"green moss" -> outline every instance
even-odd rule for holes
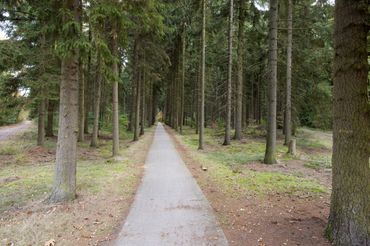
[[[19,151],[19,147],[15,145],[10,143],[7,143],[1,146],[0,147],[0,155],[14,155],[18,153]]]
[[[323,143],[317,140],[313,140],[300,138],[298,139],[297,140],[297,146],[301,147],[316,148],[326,148],[327,146]]]
[[[316,182],[312,180],[301,178],[292,175],[288,175],[274,172],[254,172],[250,171],[245,177],[241,178],[239,182],[248,190],[254,191],[258,193],[278,192],[291,194],[312,193],[320,193],[327,192],[325,188]]]
[[[331,168],[331,160],[330,156],[325,156],[325,155],[323,156],[316,156],[304,164],[305,167],[315,169],[317,170],[323,168]]]
[[[310,193],[312,194],[326,192],[325,188],[315,181],[310,179],[304,179],[302,174],[293,175],[289,175],[277,172],[254,172],[244,168],[242,165],[258,161],[263,161],[265,149],[265,142],[261,139],[253,139],[247,138],[246,142],[233,141],[230,146],[221,146],[222,139],[220,139],[218,130],[207,129],[205,132],[205,140],[208,141],[206,151],[202,152],[198,152],[193,156],[202,166],[207,166],[210,177],[227,193],[233,195],[241,195],[243,191],[257,193],[263,195],[272,192],[276,192],[294,194]],[[198,145],[198,136],[194,134],[194,130],[186,129],[180,137],[186,145],[195,150]],[[280,161],[292,160],[293,157],[287,153],[287,147],[278,143],[276,153]],[[259,129],[255,129],[259,134],[261,133]]]

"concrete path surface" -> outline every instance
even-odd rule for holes
[[[136,195],[135,199],[128,216],[115,244],[118,246],[131,246],[184,245],[194,246],[203,245],[218,245],[223,246],[228,244],[224,234],[218,223],[208,202],[194,179],[186,167],[170,139],[163,126],[159,123],[156,130],[153,142],[146,161],[144,177]]]

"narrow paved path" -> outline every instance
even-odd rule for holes
[[[7,126],[4,126],[0,127],[0,141],[7,140],[13,137],[14,136],[19,134],[31,128],[32,126],[32,122],[30,121],[25,121],[18,124],[11,125]]]
[[[145,166],[145,173],[142,181],[128,216],[115,244],[118,246],[128,246],[187,245],[191,246],[206,245],[218,245],[223,246],[228,244],[223,232],[215,218],[213,211],[199,187],[180,157],[163,126],[159,123],[155,134],[153,143],[149,151]]]

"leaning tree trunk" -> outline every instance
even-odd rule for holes
[[[60,202],[74,199],[76,195],[76,172],[77,150],[78,111],[78,82],[79,78],[78,71],[78,51],[74,49],[62,58],[61,72],[60,93],[59,124],[56,156],[55,175],[53,189],[51,194],[49,200],[53,202]],[[75,0],[73,1],[66,1],[63,5],[73,14],[64,16],[64,23],[72,21],[78,22],[80,17],[79,6],[79,0]]]
[[[114,60],[112,64],[112,71],[114,79],[112,89],[113,89],[112,94],[112,112],[113,110],[112,115],[112,125],[113,129],[112,130],[113,138],[112,151],[112,155],[114,156],[118,155],[119,149],[119,110],[118,89],[118,80],[119,74],[117,61],[118,57],[118,48],[117,31],[115,25],[112,29],[112,48],[111,46],[112,51],[112,55],[114,58]]]
[[[40,99],[40,101],[38,109],[38,129],[37,144],[38,146],[42,146],[44,145],[45,135],[45,118],[46,104],[46,100],[44,97]]]
[[[368,94],[368,64],[367,39],[369,32],[368,22],[369,18],[368,5],[363,1],[336,0],[335,9],[335,41],[334,47],[335,53],[333,69],[334,82],[333,97],[333,117],[334,121],[333,128],[333,152],[332,161],[333,171],[331,205],[327,234],[334,244],[339,246],[352,245],[370,245],[370,169],[369,165],[370,149],[370,104]]]
[[[90,146],[93,147],[97,147],[98,145],[99,122],[100,116],[100,111],[101,95],[102,75],[102,70],[101,72],[102,66],[102,58],[100,52],[101,51],[97,51],[97,60],[96,75],[95,88],[94,111],[94,115],[93,126],[91,142]]]
[[[231,125],[231,115],[232,93],[232,55],[233,47],[232,49],[233,35],[233,0],[230,0],[229,5],[230,3],[229,23],[228,52],[228,70],[227,91],[227,99],[226,112],[225,133],[225,137],[223,145],[230,145]]]
[[[79,142],[83,142],[84,141],[84,137],[85,129],[84,131],[85,123],[85,94],[84,96],[85,89],[84,74],[83,69],[83,65],[81,60],[80,59],[79,68],[79,106],[78,133],[78,140]]]
[[[244,33],[245,11],[245,0],[239,0],[239,19],[238,42],[238,48],[237,53],[238,51],[237,70],[237,75],[236,98],[236,110],[235,115],[236,113],[235,132],[235,140],[241,140],[242,136],[242,131],[243,109],[243,73],[244,69],[243,65],[244,57]]]
[[[266,148],[265,156],[264,161],[265,164],[272,164],[276,163],[275,150],[276,152],[276,110],[277,104],[276,100],[277,78],[277,15],[278,7],[277,0],[270,0],[269,21],[269,72],[268,95],[268,120]]]
[[[289,145],[289,143],[291,140],[292,133],[291,112],[291,85],[292,73],[291,75],[292,69],[292,12],[293,6],[292,0],[288,0],[288,13],[287,26],[288,30],[287,41],[287,65],[286,86],[286,96],[285,117],[285,125],[284,123],[285,129],[285,145]]]
[[[205,45],[206,13],[206,0],[202,0],[202,39],[201,60],[201,76],[199,90],[200,95],[199,116],[198,114],[199,120],[199,144],[198,149],[201,150],[204,148],[204,125],[205,117],[204,113],[205,99],[204,89],[205,85]]]

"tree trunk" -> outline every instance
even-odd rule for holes
[[[54,121],[54,117],[55,101],[49,99],[48,102],[48,113],[47,118],[46,135],[48,137],[52,137],[54,136],[53,125]]]
[[[182,59],[181,66],[182,70],[181,82],[180,94],[181,92],[180,99],[181,97],[180,106],[180,113],[179,122],[180,134],[184,133],[183,132],[184,116],[184,95],[185,77],[185,63],[186,45],[186,36],[185,38],[186,33],[185,24],[184,27],[182,38],[182,53],[181,55]]]
[[[227,101],[226,110],[225,131],[225,137],[223,145],[230,145],[231,125],[231,115],[232,93],[232,53],[233,49],[232,45],[233,39],[233,0],[230,0],[229,5],[230,3],[229,23],[228,52],[228,70],[227,91]]]
[[[292,68],[292,13],[293,5],[292,0],[288,0],[288,13],[287,26],[288,30],[287,41],[287,62],[286,95],[285,117],[284,121],[285,131],[285,145],[288,145],[291,139],[292,132],[291,113],[291,84],[292,74],[291,76]]]
[[[235,134],[234,138],[237,140],[241,140],[242,136],[242,130],[243,108],[243,81],[244,63],[243,65],[244,57],[244,33],[245,11],[245,0],[239,0],[239,19],[238,42],[238,49],[237,71],[238,71],[236,91],[236,111]]]
[[[69,54],[62,59],[61,72],[60,93],[59,124],[57,145],[56,156],[55,175],[52,193],[49,198],[50,201],[55,202],[60,202],[74,199],[76,195],[76,172],[77,150],[78,115],[78,82],[79,78],[78,71],[78,51],[74,49],[69,52]],[[64,23],[71,21],[79,22],[80,14],[80,5],[78,0],[67,1],[63,4],[67,10],[71,11],[72,15],[68,15],[64,16]]]
[[[140,106],[141,78],[141,70],[139,64],[138,50],[136,50],[137,54],[136,55],[137,57],[135,58],[137,63],[136,66],[137,71],[135,71],[136,75],[136,84],[135,103],[135,112],[134,116],[135,120],[134,129],[134,139],[132,140],[136,141],[139,139],[140,129]]]
[[[91,50],[89,50],[88,57],[88,61],[86,77],[84,81],[85,81],[85,107],[85,117],[84,124],[85,124],[84,128],[84,132],[85,134],[89,134],[89,113],[92,108],[91,109],[92,99],[92,84],[91,69],[92,67]],[[92,42],[92,33],[90,23],[89,26],[89,30],[88,34],[89,42]]]
[[[90,146],[93,147],[97,147],[98,145],[98,138],[99,126],[100,112],[101,94],[102,74],[102,58],[100,52],[101,51],[97,51],[97,57],[96,78],[95,94],[94,107],[94,113],[93,128],[91,142]]]
[[[45,135],[45,118],[46,104],[46,100],[43,96],[43,98],[41,98],[38,109],[38,131],[37,144],[38,146],[42,146],[44,145]]]
[[[266,150],[265,154],[264,163],[267,164],[272,164],[276,163],[275,150],[276,152],[276,110],[277,104],[276,100],[277,78],[277,21],[278,5],[277,0],[270,0],[269,21],[269,71],[268,96],[268,121]]]
[[[145,94],[146,78],[146,74],[145,65],[146,61],[145,56],[145,50],[143,56],[143,61],[144,65],[142,69],[142,76],[141,93],[141,117],[140,132],[140,136],[144,135],[145,121],[145,100],[146,92]]]
[[[369,18],[368,5],[363,1],[336,0],[335,9],[335,34],[334,46],[335,54],[333,68],[334,83],[333,96],[333,150],[332,163],[333,171],[331,205],[327,234],[334,244],[339,246],[352,245],[370,245],[370,170],[369,166],[370,148],[370,104],[368,94],[368,64],[367,41],[369,30],[368,22]]]
[[[201,62],[201,76],[199,89],[200,93],[199,117],[199,144],[198,149],[201,150],[204,148],[204,125],[205,117],[204,113],[205,99],[204,89],[205,85],[205,43],[206,21],[206,0],[202,0],[202,41]]]
[[[113,105],[112,110],[112,128],[113,140],[112,151],[112,155],[115,156],[119,154],[119,109],[118,88],[118,80],[119,74],[117,60],[119,58],[118,53],[118,49],[117,32],[115,24],[112,30],[112,48],[111,46],[112,51],[112,55],[114,58],[114,60],[112,64],[112,70],[114,81],[113,80],[112,93],[112,101]]]
[[[79,66],[79,110],[78,129],[78,141],[83,143],[84,139],[85,113],[85,100],[84,102],[85,97],[84,93],[85,89],[85,87],[83,67],[82,61],[80,59]]]

